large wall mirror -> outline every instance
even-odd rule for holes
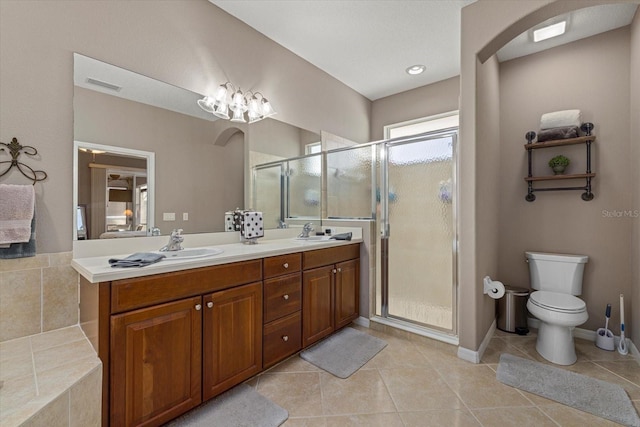
[[[74,225],[74,239],[89,239],[142,236],[149,234],[151,227],[158,227],[163,236],[175,228],[181,228],[187,233],[224,232],[224,213],[235,208],[251,208],[250,170],[255,165],[304,155],[306,146],[320,141],[320,135],[270,118],[248,125],[221,120],[199,108],[196,102],[202,95],[78,54],[74,54]]]

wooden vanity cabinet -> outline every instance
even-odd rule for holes
[[[301,253],[295,253],[286,255],[264,258],[264,318],[263,341],[263,366],[267,368],[295,353],[301,349],[301,310],[302,306],[301,263]]]
[[[360,274],[359,273],[359,245],[351,245],[303,252],[303,291],[302,348],[306,347],[329,335],[335,331],[347,325],[358,316]]]
[[[113,316],[111,323],[112,327],[111,386],[111,426],[132,426],[159,425],[176,417],[201,403],[201,334],[202,328],[201,297],[197,296]]]
[[[203,349],[203,400],[207,400],[260,372],[262,367],[262,282],[236,287],[204,296]]]

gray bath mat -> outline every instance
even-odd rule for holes
[[[347,327],[310,348],[301,352],[300,357],[318,367],[340,378],[347,378],[355,372],[384,348],[387,344],[385,341],[351,328]]]
[[[210,427],[214,426],[227,427],[278,427],[288,419],[288,412],[260,394],[253,388],[245,384],[241,384],[169,423],[164,427]]]
[[[503,353],[500,357],[497,373],[497,379],[506,384],[541,396],[609,420],[629,426],[640,427],[640,419],[633,405],[624,389],[617,385],[562,369]]]

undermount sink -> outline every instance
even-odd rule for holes
[[[327,241],[331,239],[331,236],[324,235],[322,236],[318,236],[300,237],[296,237],[295,240],[310,241]]]
[[[201,258],[218,255],[224,252],[223,249],[213,247],[211,248],[199,248],[185,249],[178,251],[174,251],[160,252],[167,257],[162,260],[181,260],[190,259]]]

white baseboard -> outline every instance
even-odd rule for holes
[[[457,356],[461,359],[477,364],[479,363],[495,332],[496,328],[496,321],[495,318],[486,334],[478,350],[476,351],[472,350],[459,346],[458,349]]]
[[[368,328],[370,327],[370,320],[361,316],[359,316],[359,317],[353,320],[353,322],[354,324]]]

